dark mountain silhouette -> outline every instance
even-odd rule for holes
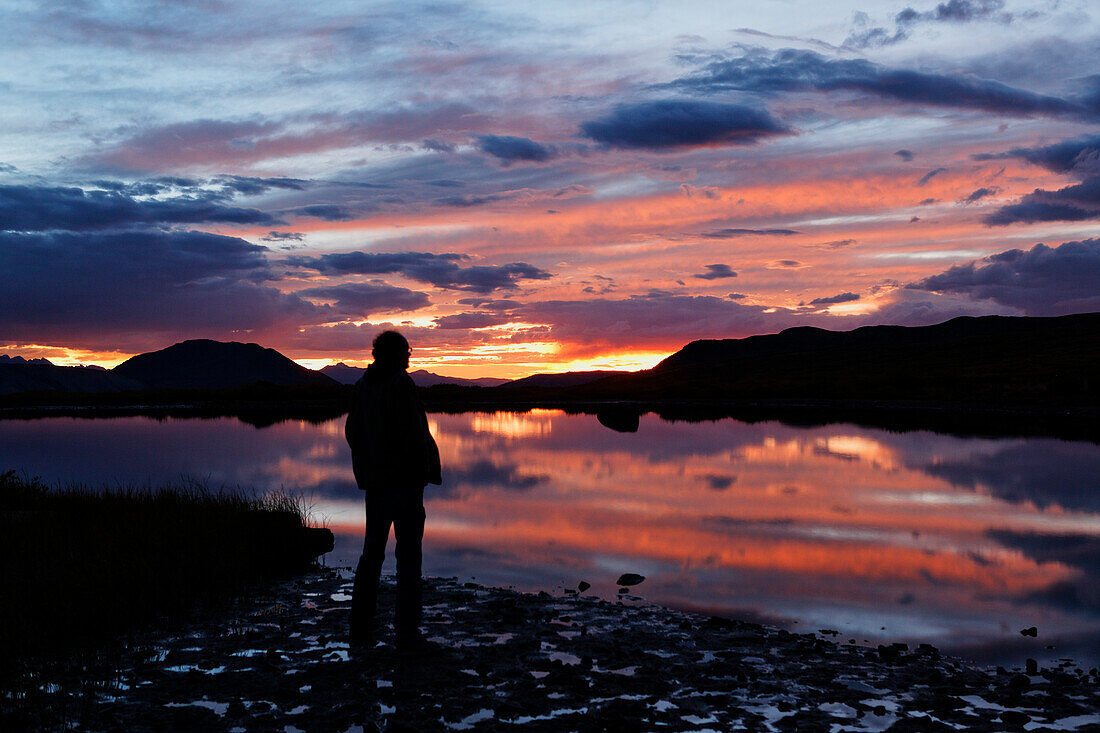
[[[577,372],[551,373],[541,373],[508,382],[500,386],[507,389],[514,388],[539,387],[571,387],[586,384],[609,377],[631,374],[631,372],[621,371],[581,371]]]
[[[365,370],[359,367],[352,367],[341,362],[337,364],[325,366],[318,371],[341,384],[354,384],[362,375]]]
[[[200,339],[182,342],[158,351],[137,355],[115,367],[111,373],[139,382],[148,389],[201,389],[214,390],[238,388],[260,383],[282,386],[332,386],[336,383],[327,376],[299,365],[277,351],[252,343],[226,342]]]
[[[1096,406],[1100,391],[1100,313],[1050,317],[962,317],[928,327],[870,326],[841,333],[808,327],[790,328],[778,334],[726,340],[701,340],[690,343],[650,370],[608,378],[569,390],[571,398],[652,399],[845,399],[938,401],[964,403]]]
[[[0,394],[14,394],[28,392],[115,392],[142,388],[141,383],[101,369],[89,367],[68,367],[56,366],[45,360],[24,360],[20,357],[8,358],[0,359]]]
[[[415,384],[421,387],[427,387],[442,384],[448,384],[464,386],[491,387],[502,385],[510,381],[506,379],[486,377],[478,378],[462,378],[442,376],[425,370],[416,370],[409,373]]]
[[[465,386],[478,386],[489,387],[498,386],[510,380],[489,377],[469,379],[443,376],[424,370],[416,370],[408,373],[417,386],[426,387],[442,384]],[[324,367],[318,371],[343,384],[354,384],[363,374],[365,368],[349,366],[341,362],[337,364]]]
[[[0,355],[0,365],[21,364],[41,364],[53,366],[52,362],[44,358],[37,358],[28,360],[23,357],[18,355],[13,357],[8,355]]]

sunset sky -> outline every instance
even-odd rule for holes
[[[448,375],[514,377],[569,368],[647,368],[692,339],[742,337],[804,324],[839,330],[874,324],[925,325],[960,315],[1051,315],[1100,310],[1100,7],[1087,0],[822,3],[818,0],[509,3],[95,2],[7,2],[0,11],[0,353],[106,365],[189,338],[255,341],[309,365],[369,362],[370,339],[384,327],[397,326],[413,343],[412,366]]]

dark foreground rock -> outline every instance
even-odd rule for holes
[[[1096,671],[1083,672],[1068,664],[1034,674],[983,671],[946,657],[927,645],[912,651],[900,645],[866,648],[731,620],[679,613],[626,600],[612,602],[571,592],[564,597],[524,594],[449,580],[429,580],[425,595],[425,636],[441,645],[439,654],[403,658],[393,647],[392,629],[386,626],[371,649],[350,649],[345,634],[352,582],[348,572],[324,571],[276,587],[268,597],[175,633],[135,641],[110,675],[91,681],[86,674],[39,679],[37,691],[20,697],[6,690],[0,720],[2,729],[78,726],[82,730],[304,730],[308,731],[443,730],[825,730],[829,731],[1080,730],[1100,728],[1100,688]],[[382,613],[392,612],[384,592]]]

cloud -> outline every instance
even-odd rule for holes
[[[940,167],[932,170],[926,173],[917,181],[916,185],[923,187],[934,177],[946,171],[948,169]]]
[[[721,93],[739,91],[768,94],[783,92],[857,92],[890,101],[952,109],[965,109],[1019,117],[1064,117],[1091,120],[1100,119],[1100,112],[1088,104],[1040,94],[982,78],[886,68],[863,59],[831,59],[811,51],[787,48],[770,53],[764,49],[752,49],[743,56],[708,62],[698,73],[676,80],[673,85],[703,93]]]
[[[1083,175],[1100,170],[1100,135],[1078,137],[1046,146],[1027,148],[1014,148],[1006,152],[993,154],[983,153],[972,156],[974,160],[982,161],[1009,158],[1020,158],[1055,172],[1065,173],[1083,170]]]
[[[1095,477],[1100,475],[1100,452],[1090,443],[1042,439],[1030,441],[1007,441],[989,452],[975,451],[963,457],[943,456],[912,466],[931,476],[946,480],[954,486],[991,495],[1016,504],[1032,504],[1043,510],[1051,506],[1092,513],[1100,512],[1100,495],[1095,490]]]
[[[238,238],[194,231],[180,232],[145,231],[141,232],[68,232],[0,233],[0,313],[0,339],[114,350],[144,350],[200,334],[212,338],[228,338],[289,324],[310,324],[334,319],[333,309],[314,305],[263,283],[272,279],[264,248]]]
[[[530,475],[522,473],[516,463],[507,463],[497,464],[487,459],[478,459],[465,466],[448,470],[448,483],[455,485],[471,485],[478,488],[494,486],[515,490],[527,490],[546,482],[550,477],[546,475]]]
[[[213,180],[226,188],[243,195],[258,195],[274,189],[301,191],[307,189],[311,184],[309,180],[284,177],[271,177],[267,178],[233,175],[217,175]]]
[[[961,203],[966,204],[974,203],[986,197],[996,195],[1000,189],[993,187],[984,187],[977,189],[967,196]]]
[[[694,274],[693,277],[708,280],[737,277],[737,272],[731,270],[729,265],[725,264],[711,264],[705,266],[708,271],[704,273]]]
[[[938,4],[934,10],[920,12],[908,7],[899,12],[895,17],[895,28],[891,31],[883,27],[871,26],[866,13],[857,12],[853,29],[842,47],[856,49],[877,48],[898,43],[909,38],[914,25],[924,22],[948,22],[961,23],[982,20],[994,20],[1007,24],[1013,21],[1012,13],[1001,12],[1004,6],[1003,0],[951,0]]]
[[[302,217],[302,216],[320,219],[326,221],[345,221],[353,219],[354,215],[349,212],[341,206],[322,204],[320,205],[311,205],[290,209],[285,211],[286,215]]]
[[[433,319],[439,329],[477,329],[501,325],[512,321],[510,317],[502,315],[486,313],[463,313],[445,316]]]
[[[277,242],[294,241],[302,241],[304,238],[304,234],[300,232],[284,232],[272,230],[262,237],[261,236],[261,241]]]
[[[906,149],[899,149],[893,154],[900,158],[905,162],[909,162],[913,160],[914,154],[910,150]]]
[[[993,154],[984,153],[971,156],[980,161],[1008,158],[1020,158],[1057,173],[1066,173],[1081,178],[1080,183],[1056,190],[1037,189],[1021,198],[1017,203],[1004,206],[983,219],[986,224],[995,226],[1017,223],[1032,223],[1048,221],[1083,221],[1100,218],[1100,134],[1075,138],[1050,145],[1030,148],[1014,148],[1006,152]]]
[[[1022,197],[1018,203],[1005,206],[982,219],[986,224],[994,226],[1016,223],[1031,223],[1047,221],[1082,221],[1100,218],[1100,174],[1085,179],[1083,182],[1054,191],[1038,189]]]
[[[459,195],[436,198],[431,203],[436,206],[450,206],[466,208],[506,202],[515,202],[523,204],[535,203],[549,199],[558,200],[568,199],[591,194],[593,190],[588,187],[580,184],[570,184],[554,189],[539,189],[525,188],[509,190],[496,193]]]
[[[829,305],[856,301],[860,300],[861,295],[851,292],[845,292],[834,296],[817,298],[810,301],[810,306],[821,305]]]
[[[520,262],[497,266],[480,266],[460,267],[457,263],[468,259],[467,255],[451,253],[435,254],[414,252],[398,253],[380,253],[350,252],[320,255],[316,257],[302,256],[290,257],[285,262],[291,266],[313,269],[324,274],[344,275],[353,274],[365,275],[399,273],[411,279],[429,283],[439,288],[487,294],[499,289],[516,289],[520,279],[543,280],[551,278],[552,274],[526,263]]]
[[[758,229],[736,228],[725,228],[723,229],[713,230],[701,233],[701,236],[708,238],[723,239],[754,235],[772,235],[785,236],[798,234],[799,232],[795,230],[785,229]]]
[[[507,299],[493,299],[477,297],[471,298],[459,298],[456,303],[489,310],[509,310],[517,307],[522,304],[518,301]]]
[[[385,111],[360,110],[337,114],[319,113],[294,115],[278,119],[257,118],[242,120],[201,119],[131,130],[128,136],[86,157],[83,162],[89,167],[128,171],[173,170],[184,168],[229,168],[275,159],[280,159],[381,143],[404,143],[420,145],[422,140],[431,139],[439,146],[447,145],[447,138],[486,128],[489,118],[468,105],[457,103],[430,103],[420,105],[412,104]]]
[[[844,239],[842,240],[834,240],[807,245],[806,246],[818,249],[835,250],[854,245],[858,241],[854,239]]]
[[[954,266],[944,272],[907,285],[911,289],[964,294],[975,300],[990,300],[1019,309],[1027,314],[1048,316],[1100,310],[1100,239],[1066,242],[1052,249],[1041,242],[1028,251],[1012,249],[961,265]]]
[[[949,0],[945,3],[940,3],[931,11],[920,12],[908,7],[898,13],[895,19],[899,25],[911,25],[918,22],[951,22],[960,23],[988,19],[994,19],[1006,23],[1010,23],[1014,17],[1010,13],[1001,12],[1004,6],[1004,0]]]
[[[527,303],[516,310],[515,315],[525,322],[550,325],[549,336],[576,353],[596,353],[608,347],[655,348],[675,349],[696,338],[730,338],[777,331],[806,321],[790,310],[778,309],[768,314],[766,306],[745,305],[726,298],[678,295],[662,291],[620,299],[560,300]]]
[[[427,138],[422,141],[422,146],[426,149],[435,152],[439,152],[450,153],[455,151],[455,145],[444,141],[432,138]]]
[[[555,149],[524,137],[489,135],[479,135],[476,139],[479,150],[497,158],[506,166],[516,162],[543,162],[554,158],[557,154]]]
[[[685,100],[664,100],[616,106],[605,118],[581,123],[582,135],[611,148],[662,150],[690,147],[733,145],[751,145],[765,138],[788,134],[792,132],[764,110],[741,105]]]
[[[390,285],[381,281],[374,281],[367,283],[347,283],[338,285],[307,288],[296,292],[297,296],[315,300],[335,301],[335,306],[342,314],[365,318],[376,313],[385,313],[397,311],[412,311],[429,306],[431,302],[427,294],[400,287]]]
[[[278,218],[258,210],[228,206],[200,196],[180,196],[167,199],[140,199],[119,191],[89,190],[73,187],[50,187],[11,185],[0,187],[0,230],[11,231],[89,230],[115,228],[129,228],[140,225],[196,223],[220,223],[269,225],[282,223]]]

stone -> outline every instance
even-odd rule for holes
[[[634,573],[624,573],[618,578],[617,583],[619,585],[628,587],[638,585],[646,580],[645,576]]]

